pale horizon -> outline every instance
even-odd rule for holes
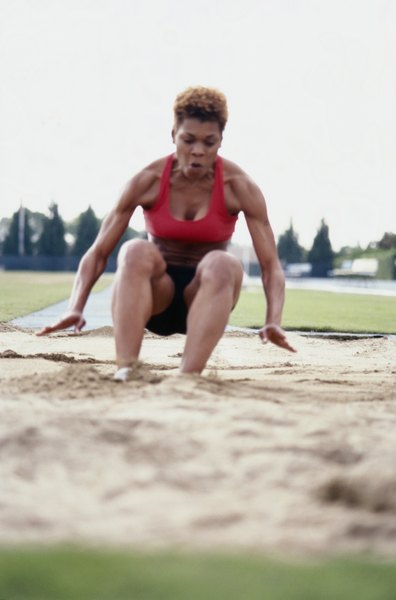
[[[292,224],[302,245],[308,250],[324,217],[334,249],[378,241],[386,231],[396,231],[396,117],[394,107],[396,103],[396,3],[388,0],[246,0],[243,4],[234,0],[202,1],[196,15],[179,0],[139,2],[119,0],[35,0],[0,0],[0,218],[11,216],[20,206],[46,213],[50,202],[57,202],[62,219],[70,222],[90,205],[100,219],[110,210],[128,179],[146,164],[173,151],[171,136],[173,98],[186,86],[199,84],[220,88],[227,96],[230,116],[220,154],[240,165],[263,190],[276,239]],[[250,240],[241,218],[233,242],[245,244]],[[138,215],[131,220],[131,227],[143,229],[142,217]]]

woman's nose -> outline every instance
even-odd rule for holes
[[[195,142],[192,148],[192,153],[195,155],[202,155],[204,152],[204,147],[202,143],[198,142]]]

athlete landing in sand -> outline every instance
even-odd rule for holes
[[[107,260],[126,229],[137,206],[143,208],[149,240],[133,240],[124,244],[119,253],[112,303],[112,310],[118,370],[115,377],[124,380],[138,359],[145,328],[159,334],[187,333],[180,369],[181,373],[201,373],[223,333],[231,312],[239,297],[243,275],[241,264],[227,249],[239,211],[244,214],[261,270],[267,305],[264,325],[259,332],[260,338],[294,352],[280,326],[284,301],[284,275],[280,264],[264,198],[259,188],[240,167],[218,155],[228,115],[226,100],[222,93],[212,88],[194,87],[186,90],[177,96],[174,107],[174,123],[172,133],[176,153],[154,161],[131,179],[115,206],[104,220],[95,242],[82,258],[77,273],[67,312],[56,323],[41,330],[38,336],[73,326],[77,332],[85,325],[83,310],[93,285],[104,271]]]

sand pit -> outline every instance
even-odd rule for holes
[[[299,353],[293,355],[269,345],[263,346],[255,335],[226,332],[202,377],[178,377],[177,371],[184,340],[182,335],[164,339],[148,334],[143,342],[142,363],[133,380],[124,385],[113,381],[113,331],[107,327],[80,335],[65,333],[38,339],[33,332],[3,324],[0,333],[0,540],[5,543],[61,541],[146,548],[169,546],[236,550],[249,549],[301,555],[362,552],[391,555],[396,552],[396,342],[395,338],[327,339],[288,334]]]

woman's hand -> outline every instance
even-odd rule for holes
[[[38,336],[42,336],[60,330],[66,329],[74,326],[74,332],[79,333],[86,323],[82,313],[78,311],[70,311],[64,314],[56,323],[45,327],[35,334]]]
[[[275,324],[270,323],[266,325],[259,331],[259,335],[263,343],[267,343],[269,341],[278,346],[287,350],[291,352],[296,352],[296,349],[291,346],[287,340],[284,332],[281,327]]]

